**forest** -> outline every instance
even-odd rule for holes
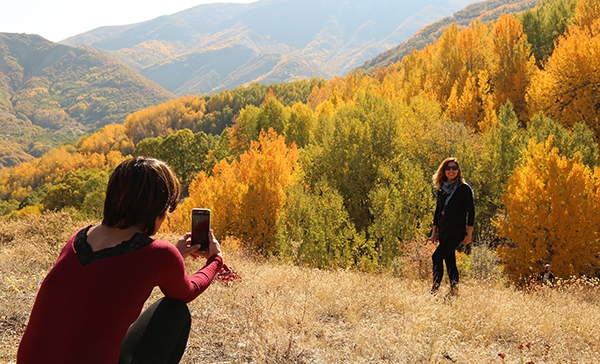
[[[475,245],[488,247],[497,254],[508,280],[522,285],[550,262],[557,277],[600,276],[600,186],[599,140],[600,136],[600,0],[545,0],[532,10],[503,16],[492,22],[473,21],[469,26],[450,25],[438,40],[384,68],[356,72],[329,80],[313,79],[273,85],[252,84],[212,95],[189,95],[129,114],[123,124],[109,124],[73,143],[66,143],[33,160],[0,170],[0,214],[8,219],[64,210],[84,219],[101,219],[105,186],[112,168],[131,155],[153,156],[169,163],[184,186],[185,196],[163,226],[165,234],[189,231],[191,207],[210,207],[214,232],[242,250],[300,265],[328,269],[355,269],[365,271],[392,271],[400,276],[411,265],[411,255],[425,248],[432,224],[435,192],[431,178],[444,158],[455,155],[476,198]],[[460,247],[468,255],[470,247]]]

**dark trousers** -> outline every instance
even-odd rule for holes
[[[183,301],[166,298],[162,298],[146,309],[130,327],[123,341],[118,364],[175,364],[179,362],[185,350],[191,325],[191,317],[188,307]]]
[[[443,264],[445,261],[451,286],[451,288],[455,288],[459,280],[459,275],[456,263],[456,258],[455,251],[458,246],[463,240],[465,236],[450,235],[448,236],[440,237],[439,244],[432,256],[433,268],[433,285],[432,290],[434,291],[439,288],[444,274],[443,269],[444,268]]]

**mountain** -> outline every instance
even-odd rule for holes
[[[252,82],[281,83],[309,77],[331,78],[337,75],[343,75],[383,52],[402,43],[425,25],[447,16],[473,2],[472,0],[427,0],[418,2],[391,0],[261,0],[250,4],[214,4],[202,5],[174,14],[135,24],[100,28],[63,40],[62,44],[73,46],[91,46],[117,58],[173,93],[180,95],[212,93]]]
[[[90,132],[110,123],[122,123],[127,115],[135,111],[166,101],[174,96],[157,84],[143,77],[122,63],[89,47],[74,47],[53,43],[35,35],[0,33],[0,127],[2,131],[0,137],[0,167],[13,165],[41,155],[51,148],[66,140],[75,140],[84,133]]]
[[[441,19],[422,28],[413,36],[401,44],[382,53],[365,62],[359,69],[367,70],[378,68],[385,68],[391,64],[399,61],[413,49],[419,50],[432,43],[441,36],[445,29],[452,24],[456,24],[460,27],[468,26],[473,21],[478,19],[485,23],[495,20],[502,14],[516,13],[534,8],[541,0],[487,0],[487,1],[470,4],[463,9],[455,13],[451,16]]]

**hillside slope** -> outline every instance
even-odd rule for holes
[[[74,138],[110,123],[123,122],[127,114],[170,99],[174,96],[157,84],[146,79],[122,63],[91,48],[78,48],[52,43],[39,36],[18,34],[0,33],[0,126],[2,130],[2,141],[0,145],[0,166],[9,166],[40,155],[60,142]]]
[[[383,68],[402,59],[406,55],[413,49],[419,50],[432,43],[441,36],[445,29],[452,24],[456,24],[462,27],[467,26],[473,21],[478,19],[484,22],[493,21],[503,14],[517,13],[526,10],[534,8],[541,0],[487,0],[487,1],[471,4],[450,16],[439,20],[422,28],[412,37],[401,44],[380,54],[365,62],[359,69],[368,70],[375,68]]]
[[[473,1],[469,0],[428,0],[421,2],[403,2],[388,0],[373,2],[369,0],[309,0],[303,1],[277,0],[263,0],[250,4],[218,4],[202,5],[171,15],[136,24],[117,27],[103,27],[65,40],[61,43],[73,46],[88,45],[108,52],[172,92],[181,95],[192,93],[212,93],[255,81],[265,83],[281,83],[309,77],[331,78],[336,75],[344,75],[380,53],[403,42],[424,26],[459,10]]]
[[[265,363],[396,363],[600,363],[599,319],[600,307],[597,302],[600,286],[597,281],[584,281],[527,291],[504,286],[497,280],[473,278],[489,265],[474,262],[470,272],[462,271],[461,296],[452,299],[428,294],[430,258],[423,263],[426,279],[418,279],[419,268],[398,277],[386,273],[371,274],[345,270],[325,270],[278,264],[273,260],[256,259],[233,250],[226,239],[223,243],[226,264],[241,275],[242,281],[223,284],[216,282],[188,306],[193,316],[191,333],[181,364],[242,362]],[[0,342],[0,358],[5,362],[15,362],[17,349],[42,280],[54,262],[65,242],[77,228],[98,222],[76,221],[67,212],[15,220],[0,221],[1,250],[0,271],[4,284],[0,286],[0,305],[3,309],[0,324],[4,339]],[[203,262],[187,259],[189,271],[198,270]],[[163,296],[157,287],[146,304],[151,304]],[[157,238],[174,242],[180,235],[157,234]]]

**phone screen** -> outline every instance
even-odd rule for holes
[[[209,236],[208,236],[210,228],[210,210],[206,209],[192,209],[192,245],[200,244],[200,251],[204,251],[208,250],[209,244]]]

